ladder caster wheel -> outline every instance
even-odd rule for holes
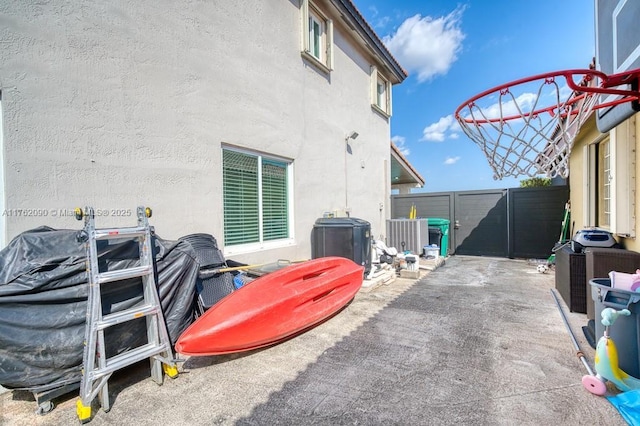
[[[178,369],[176,366],[166,365],[168,364],[163,364],[163,369],[165,374],[172,379],[178,376]]]
[[[77,221],[78,220],[82,220],[84,217],[84,213],[82,209],[78,207],[77,206],[74,210],[74,215]]]
[[[91,406],[84,406],[81,400],[78,400],[76,404],[77,411],[77,415],[79,420],[82,424],[89,422],[91,419]]]
[[[152,209],[150,207],[146,207],[145,210],[145,214],[147,218],[151,218],[152,216]]]
[[[45,401],[41,403],[40,403],[36,411],[37,416],[38,415],[43,415],[47,414],[53,410],[54,406],[53,402],[51,401]]]

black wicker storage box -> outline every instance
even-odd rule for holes
[[[571,249],[570,245],[566,245],[556,252],[555,280],[556,288],[569,308],[570,312],[587,313],[586,268],[586,261],[584,253],[574,253]]]

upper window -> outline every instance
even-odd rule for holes
[[[326,53],[322,46],[325,44],[325,23],[312,11],[310,11],[309,18],[309,48],[308,52],[319,61],[324,62]]]
[[[378,72],[377,67],[371,66],[371,73],[372,97],[372,106],[377,110],[387,116],[391,116],[391,83],[382,74]]]
[[[224,238],[225,250],[233,246],[235,252],[256,250],[270,246],[279,245],[292,239],[292,165],[290,161],[224,148],[223,153],[223,182]]]
[[[308,0],[302,0],[301,4],[303,33],[303,42],[302,51],[303,55],[321,67],[324,71],[329,71],[333,70],[333,24],[331,20],[326,18],[316,6]]]

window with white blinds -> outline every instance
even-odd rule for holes
[[[262,211],[263,239],[267,241],[285,238],[288,238],[288,222],[287,169],[286,163],[281,162],[268,159],[263,159],[261,168],[262,174]]]
[[[286,161],[265,157],[261,155],[237,151],[229,149],[223,149],[223,189],[224,211],[224,239],[225,247],[266,242],[290,238],[290,199],[289,170],[291,163]]]

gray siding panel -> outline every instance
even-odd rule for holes
[[[523,258],[547,258],[551,253],[554,245],[559,240],[565,205],[569,197],[569,190],[567,186],[554,186],[539,188],[517,188],[497,190],[465,191],[442,193],[427,193],[392,196],[392,218],[407,217],[412,205],[416,205],[418,218],[443,218],[450,219],[449,252],[458,254]]]
[[[407,218],[409,214],[412,205],[416,206],[418,218],[442,218],[451,220],[453,216],[454,196],[452,191],[447,193],[430,193],[403,195],[398,195],[392,196],[392,218]]]
[[[506,190],[498,192],[474,193],[457,193],[455,201],[456,211],[455,217],[459,227],[455,234],[455,252],[459,254],[470,255],[508,257],[508,231]]]
[[[549,256],[554,245],[560,238],[561,226],[565,205],[569,198],[569,191],[567,186],[540,188],[519,188],[510,190],[511,243],[510,251],[511,257],[522,258],[543,258]]]

